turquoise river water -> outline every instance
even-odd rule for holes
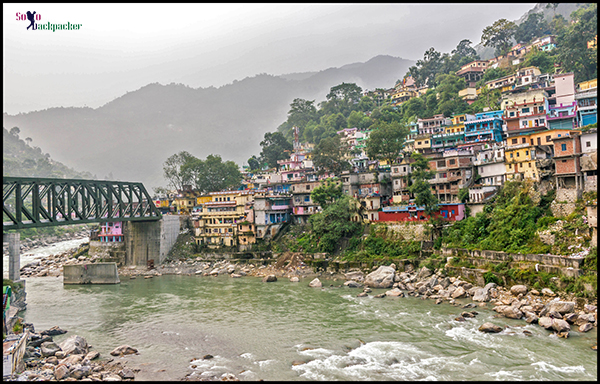
[[[536,325],[528,325],[525,321],[494,317],[492,309],[476,308],[479,315],[462,323],[454,320],[463,309],[444,303],[436,306],[434,301],[415,298],[358,298],[359,289],[339,288],[341,281],[324,281],[325,289],[308,288],[309,279],[301,279],[299,283],[291,283],[285,278],[273,283],[264,283],[258,278],[175,276],[164,275],[150,279],[123,279],[119,285],[62,286],[62,277],[28,278],[25,320],[34,324],[38,332],[56,325],[68,330],[67,334],[55,337],[58,342],[71,335],[81,335],[105,358],[117,346],[127,344],[139,349],[139,354],[119,358],[128,361],[128,366],[141,369],[135,380],[180,380],[190,373],[199,378],[220,378],[223,373],[232,373],[242,380],[478,380],[597,380],[597,353],[590,348],[597,343],[597,329],[584,334],[573,331],[568,339],[558,338]],[[510,327],[498,334],[483,334],[476,329],[486,321]],[[213,359],[201,360],[205,354],[214,355]],[[531,331],[531,337],[522,333],[524,329]],[[385,291],[375,289],[370,296]]]

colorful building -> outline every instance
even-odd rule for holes
[[[465,129],[464,138],[464,144],[471,144],[489,142],[501,142],[503,139],[503,113],[502,109],[497,111],[482,112],[475,114],[475,118],[464,122]]]

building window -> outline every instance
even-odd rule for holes
[[[566,149],[566,144],[561,144],[561,151],[566,151],[567,147]]]
[[[525,153],[526,156],[530,155],[529,154],[528,150],[526,150]]]
[[[516,139],[512,139],[512,144],[517,144],[518,140],[515,138]]]
[[[510,158],[513,158],[513,153],[510,153]]]
[[[522,143],[526,143],[526,138],[522,138]]]
[[[549,135],[547,136],[546,137],[546,142],[549,142],[551,138],[551,136]]]
[[[522,108],[522,113],[529,113],[529,107],[525,107],[527,108]]]
[[[516,155],[518,158],[520,156],[520,152],[517,152]]]
[[[586,147],[591,147],[591,142],[589,141],[586,142]]]
[[[531,168],[531,163],[528,163],[528,167]]]

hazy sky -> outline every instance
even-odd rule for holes
[[[380,54],[418,60],[430,46],[441,52],[450,52],[464,38],[470,39],[474,45],[480,42],[482,29],[501,18],[516,20],[536,3],[445,4],[192,4],[28,4],[3,4],[3,78],[4,112],[11,114],[61,106],[87,106],[96,108],[120,96],[150,83],[183,83],[193,87],[216,87],[260,73],[277,74],[316,71],[357,62],[364,62]],[[17,19],[17,13],[25,15],[28,10],[42,18],[36,24],[82,24],[80,30],[27,30],[30,21]]]

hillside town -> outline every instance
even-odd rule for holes
[[[536,66],[522,67],[525,55],[532,51],[550,51],[556,48],[554,35],[535,39],[530,45],[516,44],[504,55],[487,60],[475,60],[461,67],[455,75],[465,79],[466,86],[458,95],[470,105],[495,89],[501,92],[500,108],[473,114],[440,114],[411,121],[404,146],[394,161],[372,159],[367,156],[366,143],[372,130],[355,127],[341,129],[337,133],[352,155],[346,155],[353,169],[336,174],[317,170],[313,163],[314,144],[300,143],[298,127],[294,127],[293,149],[287,159],[277,161],[278,167],[257,171],[244,167],[243,180],[239,189],[201,193],[188,186],[157,198],[155,204],[164,213],[192,215],[196,244],[210,247],[235,247],[240,250],[249,250],[259,240],[267,241],[273,238],[286,223],[306,224],[310,216],[323,210],[311,197],[311,192],[325,180],[333,177],[341,183],[344,194],[358,199],[361,208],[352,220],[370,223],[408,221],[421,222],[435,216],[447,221],[463,220],[469,210],[472,215],[483,210],[483,205],[494,196],[507,180],[528,180],[548,184],[574,201],[587,191],[595,191],[597,187],[597,79],[575,83],[574,73],[564,73],[559,65],[554,65],[554,73],[544,73]],[[439,200],[438,210],[431,215],[425,214],[423,206],[417,206],[408,188],[413,158],[409,155],[416,152],[422,154],[434,176],[428,180],[432,193]],[[426,94],[428,86],[418,86],[412,76],[408,75],[391,88],[362,92],[377,103],[386,102],[396,110],[413,98]],[[480,88],[476,86],[487,71],[498,68],[518,68],[512,74],[485,82]],[[587,43],[589,49],[596,49],[596,39]]]

